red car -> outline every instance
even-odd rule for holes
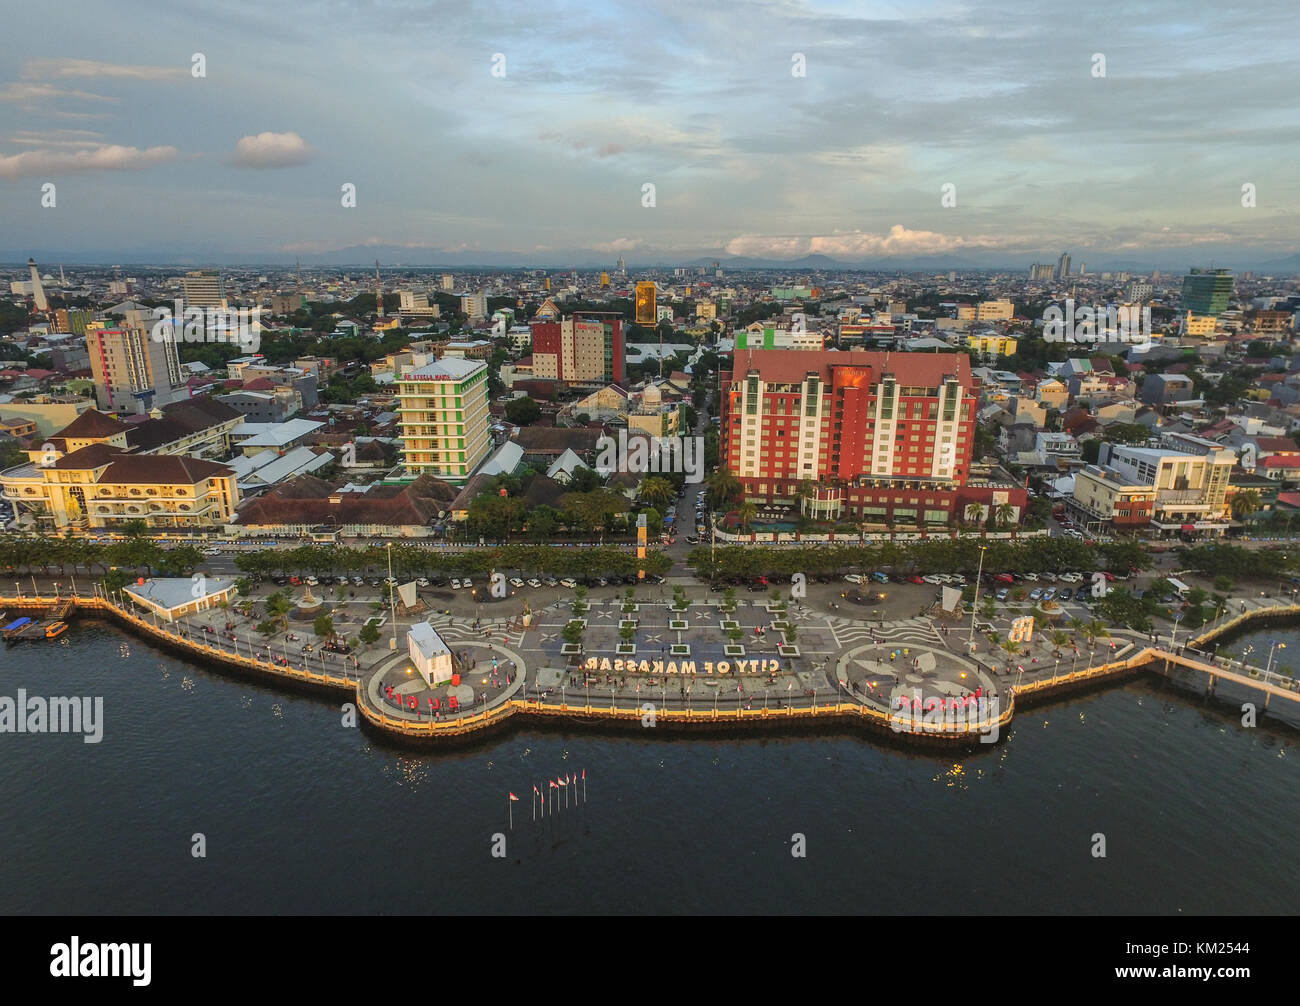
[[[1002,573],[1000,574],[996,574],[993,578],[995,581],[1007,584],[1011,584],[1014,583],[1014,577],[1008,573]]]
[[[923,578],[920,575],[914,574],[907,578],[909,583],[916,584],[923,584],[924,582]]]

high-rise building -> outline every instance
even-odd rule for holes
[[[1049,281],[1055,277],[1055,268],[1051,263],[1043,264],[1036,263],[1031,265],[1030,270],[1030,277],[1031,281]]]
[[[847,516],[872,523],[946,524],[959,508],[980,503],[986,514],[1005,503],[1012,508],[1003,517],[1016,520],[1026,503],[1024,487],[984,481],[969,487],[978,391],[967,354],[895,354],[867,351],[736,350],[732,371],[721,374],[722,400],[720,459],[741,484],[748,499],[799,506],[802,513],[823,520]]]
[[[1063,252],[1058,260],[1057,271],[1056,278],[1064,278],[1070,276],[1071,258],[1068,252]]]
[[[483,362],[448,356],[423,366],[406,370],[397,377],[404,467],[412,474],[428,474],[447,481],[465,482],[489,453],[492,445],[488,396],[488,368]]]
[[[85,331],[98,408],[102,410],[143,414],[155,406],[162,406],[189,396],[188,388],[183,384],[176,341],[153,339],[149,329],[140,327],[105,328],[101,323],[90,323]]]
[[[1193,268],[1184,278],[1182,290],[1182,308],[1195,314],[1217,316],[1227,309],[1233,290],[1233,277],[1228,269],[1199,269]]]
[[[49,305],[37,267],[33,259],[29,258],[28,264],[30,276],[31,292],[36,310],[43,313],[49,311]]]
[[[451,274],[441,274],[441,288],[443,292],[454,292],[454,276]]]
[[[608,272],[602,271],[600,275],[600,285],[602,289],[610,287],[610,278]]]
[[[182,279],[185,307],[226,308],[226,302],[223,277],[219,271],[213,270],[189,271]]]
[[[558,380],[574,383],[623,383],[625,376],[625,350],[622,316],[595,312],[582,312],[562,320],[550,321],[534,321],[531,326],[534,375],[538,378]]]
[[[635,320],[637,324],[654,325],[656,317],[657,287],[654,282],[638,282],[635,289]],[[688,297],[690,292],[688,287],[686,293]]]
[[[487,297],[485,293],[465,294],[461,298],[461,311],[470,321],[487,317]]]

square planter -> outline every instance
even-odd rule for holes
[[[687,644],[670,644],[670,654],[673,656],[690,656],[691,650],[690,646]]]
[[[744,646],[739,644],[728,644],[724,646],[724,654],[729,657],[741,657],[745,656],[746,651]]]
[[[637,628],[637,622],[634,620],[620,620],[618,627],[621,630],[625,628],[630,628],[634,629]]]
[[[725,633],[734,629],[739,629],[740,627],[739,622],[724,620],[719,623],[721,630]]]
[[[584,618],[570,618],[566,624],[574,622],[580,623],[585,630],[588,626],[588,620]]]
[[[582,646],[578,644],[564,643],[561,648],[561,654],[565,656],[573,656],[580,655],[583,651]]]
[[[633,614],[639,610],[639,605],[635,603],[628,605],[625,601],[622,606],[622,611],[624,615]]]
[[[631,656],[636,654],[637,649],[635,643],[619,643],[616,647],[616,654],[622,656]]]
[[[800,652],[797,644],[779,643],[778,650],[781,656],[796,658],[800,656]]]
[[[687,631],[690,627],[689,622],[681,619],[670,619],[668,625],[670,630],[677,631]]]
[[[766,611],[770,614],[782,614],[788,611],[788,607],[784,607],[780,604],[776,602],[765,604]]]
[[[571,605],[571,610],[578,614],[584,614],[590,609],[590,605],[587,603],[578,603],[576,602]]]
[[[790,628],[790,623],[786,621],[773,621],[772,626],[773,630],[784,633],[783,632]]]

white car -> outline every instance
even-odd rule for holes
[[[863,576],[859,574],[848,574],[844,576],[844,581],[855,584],[862,584],[864,580]]]
[[[210,557],[217,556],[222,554],[222,550],[214,547],[215,548],[209,548],[204,550],[203,554]]]
[[[1022,573],[1020,575],[1023,580],[1031,582],[1036,582],[1040,579],[1037,573]]]
[[[307,585],[311,586],[315,586],[319,585],[319,581],[317,577],[313,576],[308,576],[305,581]]]
[[[511,577],[508,582],[512,587],[521,588],[525,585],[524,579],[517,577]]]
[[[468,578],[464,578],[461,583],[461,589],[472,589],[473,585],[472,580]]]
[[[425,588],[430,587],[430,581],[424,577],[419,577],[416,582],[418,587]]]
[[[567,577],[560,580],[560,585],[566,588],[571,589],[576,588],[577,584],[576,580]]]
[[[1053,583],[1057,581],[1057,575],[1049,571],[1041,574],[1041,579],[1047,582],[1051,582]]]
[[[461,580],[458,578],[452,578],[450,582],[450,587],[453,589],[461,589]]]
[[[527,586],[534,588],[539,588],[543,586],[543,584],[541,580],[537,578],[531,578],[527,580]]]
[[[923,581],[932,585],[941,585],[945,582],[938,574],[930,574],[922,577]]]
[[[1067,572],[1059,575],[1059,581],[1067,583],[1076,583],[1081,582],[1083,578],[1081,574],[1074,572]]]

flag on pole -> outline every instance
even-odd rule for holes
[[[560,777],[559,782],[559,786],[563,787],[567,786],[567,777]]]
[[[508,794],[510,801],[516,802],[520,799],[512,792]]]

